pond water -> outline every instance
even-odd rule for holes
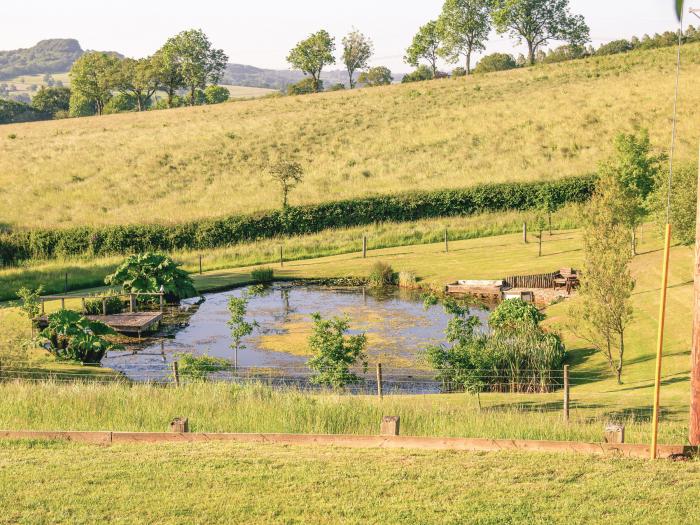
[[[259,327],[244,342],[246,348],[238,353],[238,365],[242,368],[267,368],[303,371],[308,357],[307,339],[311,332],[313,313],[318,312],[325,318],[347,315],[350,320],[351,333],[366,333],[368,338],[367,352],[370,363],[381,362],[387,370],[400,369],[407,370],[421,368],[420,354],[427,346],[444,341],[444,332],[449,318],[440,305],[424,308],[421,298],[416,292],[394,288],[377,291],[359,288],[339,288],[281,283],[268,286],[262,295],[250,298],[246,320],[258,322]],[[206,295],[204,301],[189,319],[186,326],[167,338],[128,347],[125,351],[109,353],[103,360],[104,365],[123,372],[133,379],[159,379],[170,373],[170,364],[178,353],[188,352],[224,358],[233,361],[235,352],[231,349],[228,303],[229,296],[240,296],[248,290],[244,288],[226,292]],[[489,311],[475,308],[471,311],[485,322]]]

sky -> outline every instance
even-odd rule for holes
[[[411,70],[401,58],[419,26],[438,16],[443,0],[277,0],[255,1],[169,0],[165,2],[145,2],[141,0],[121,0],[118,5],[94,0],[34,0],[29,4],[22,2],[4,2],[0,14],[0,50],[30,47],[40,40],[48,38],[77,38],[84,49],[111,50],[133,57],[147,56],[157,50],[168,37],[186,29],[202,28],[214,45],[227,53],[230,62],[276,69],[289,69],[284,57],[295,44],[309,34],[323,28],[336,37],[339,50],[341,37],[356,27],[374,41],[375,53],[372,65],[385,65],[397,73]],[[611,40],[675,29],[677,25],[671,0],[570,0],[571,12],[584,15],[591,29],[592,43],[596,46]],[[493,34],[485,53],[500,52],[520,53],[526,50],[507,37]],[[689,0],[689,6],[700,8],[700,0]]]

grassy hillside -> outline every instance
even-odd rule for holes
[[[280,156],[293,156],[305,164],[308,177],[290,197],[294,204],[402,190],[464,186],[486,181],[539,180],[590,172],[611,149],[611,139],[618,131],[648,126],[656,146],[668,144],[672,103],[674,53],[671,48],[550,65],[468,78],[300,97],[280,98],[175,110],[4,126],[0,138],[0,224],[31,227],[136,222],[177,222],[191,218],[265,209],[278,205],[278,189],[264,173],[267,164]],[[685,46],[678,151],[681,161],[695,158],[698,133],[696,126],[700,94],[694,86],[700,75],[700,44]]]

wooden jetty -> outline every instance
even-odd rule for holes
[[[98,297],[86,295],[67,295],[45,296],[40,298],[41,306],[41,315],[35,319],[39,328],[47,327],[48,317],[45,313],[45,303],[52,301],[60,301],[62,310],[66,307],[66,300],[80,300],[82,304],[82,312],[87,319],[104,323],[119,333],[127,335],[135,335],[140,338],[143,333],[149,331],[155,326],[160,326],[164,313],[164,293],[138,293],[116,294],[115,297],[128,297],[129,311],[120,313],[108,314],[107,297]],[[137,311],[137,300],[138,296],[159,296],[159,311]],[[86,300],[93,300],[97,298],[102,300],[102,307],[103,313],[99,315],[86,315]]]

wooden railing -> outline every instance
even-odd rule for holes
[[[102,311],[103,315],[107,315],[108,310],[107,305],[107,301],[112,297],[129,297],[129,312],[134,313],[137,309],[137,304],[136,299],[140,296],[151,296],[149,297],[159,296],[159,301],[160,311],[164,312],[164,292],[135,292],[131,293],[116,293],[108,296],[82,295],[53,295],[40,297],[41,311],[42,317],[45,313],[45,303],[53,301],[61,301],[61,309],[65,309],[65,301],[80,299],[82,302],[82,312],[86,314],[86,300],[102,299]]]
[[[512,288],[554,288],[554,279],[559,275],[558,272],[551,272],[553,273],[526,275],[512,276],[506,277],[503,279],[506,285]]]

